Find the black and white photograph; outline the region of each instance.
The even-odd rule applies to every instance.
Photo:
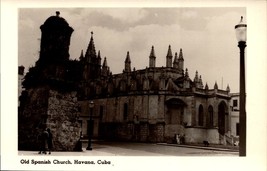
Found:
[[[12,67],[3,62],[6,57],[1,55],[1,68],[12,68],[12,78],[13,82],[11,90],[12,100],[4,103],[7,93],[3,89],[7,76],[1,71],[1,106],[6,110],[0,116],[12,120],[10,136],[1,133],[1,139],[11,138],[2,142],[1,149],[11,148],[11,154],[5,152],[7,159],[1,154],[1,163],[8,163],[3,169],[14,170],[16,165],[23,170],[134,170],[138,168],[163,169],[176,169],[177,165],[184,170],[203,169],[208,170],[243,169],[266,170],[266,117],[260,106],[266,104],[266,97],[260,98],[266,91],[260,91],[266,84],[266,21],[255,19],[265,13],[267,9],[256,3],[254,8],[240,2],[227,5],[213,3],[204,5],[198,2],[194,4],[172,3],[161,5],[130,5],[121,6],[115,3],[107,6],[87,2],[84,6],[73,1],[73,5],[59,3],[46,6],[37,5],[15,5],[15,23],[16,38],[11,41],[16,44],[15,54],[12,51]],[[263,33],[251,37],[253,24],[257,25],[262,21]],[[10,128],[8,122],[1,119],[1,130]],[[256,47],[255,40],[262,42],[265,47]],[[14,167],[9,161],[15,154]],[[255,97],[259,107],[259,112],[255,108]],[[12,4],[6,3],[6,7],[11,8]],[[224,165],[217,169],[218,162]],[[259,13],[253,16],[257,9]],[[257,159],[249,163],[252,158]],[[11,28],[6,26],[5,31]]]

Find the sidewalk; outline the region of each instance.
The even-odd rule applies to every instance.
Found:
[[[232,146],[230,149],[228,146],[228,148],[224,146],[217,146],[217,147],[212,145],[208,146],[204,146],[199,144],[199,145],[196,144],[192,145],[188,145],[176,144],[160,143],[156,143],[159,145],[170,146],[174,146],[188,148],[193,148],[197,149],[210,150],[220,151],[233,152],[239,152],[239,151],[238,147],[236,147]]]
[[[75,151],[52,151],[51,154],[38,154],[38,151],[18,151],[18,155],[21,156],[115,156],[114,154],[106,152],[101,151],[96,148],[91,151],[86,150],[86,148],[83,148],[83,151],[73,152]]]
[[[93,151],[86,150],[87,145],[87,141],[84,139],[82,151],[77,152],[71,151],[73,152],[67,151],[54,151],[50,154],[38,154],[38,151],[18,151],[18,155],[23,156],[82,156],[204,156],[211,155],[209,156],[228,155],[235,155],[238,153],[238,147],[234,147],[237,149],[228,149],[230,148],[234,148],[233,146],[231,147],[224,146],[214,147],[216,145],[210,145],[209,147],[205,147],[200,144],[180,145],[176,144],[158,143],[157,144],[153,143],[148,143],[112,142],[100,141],[94,140],[92,144]]]

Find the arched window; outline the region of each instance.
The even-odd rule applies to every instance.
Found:
[[[214,120],[213,111],[213,107],[211,106],[208,107],[209,119],[209,123],[210,127],[213,127],[214,125]]]
[[[204,112],[203,107],[204,106],[200,105],[199,108],[198,122],[199,127],[200,126],[203,126],[204,124],[203,120],[204,122],[204,116],[203,112],[204,114],[203,110]]]
[[[128,104],[126,103],[124,103],[124,109],[123,116],[123,120],[127,120],[128,114]]]

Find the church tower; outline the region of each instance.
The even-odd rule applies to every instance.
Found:
[[[166,67],[172,67],[172,56],[173,58],[172,54],[171,47],[169,44],[169,46],[166,58]]]
[[[154,46],[152,46],[151,52],[149,58],[149,67],[154,68],[156,65],[156,58],[154,50]]]
[[[96,53],[94,41],[93,36],[93,32],[91,32],[91,36],[90,41],[88,45],[87,50],[85,54],[85,56],[82,62],[84,64],[83,79],[87,80],[99,78],[99,77],[101,73],[101,58],[100,51],[98,52],[98,56]]]
[[[131,62],[129,52],[128,50],[127,55],[125,61],[125,65],[124,72],[131,72]]]
[[[60,17],[60,13],[61,12],[57,11],[56,16],[52,16],[47,19],[44,23],[44,24],[40,26],[41,32],[40,57],[39,61],[36,63],[47,63],[51,64],[52,63],[56,63],[64,61],[67,61],[69,58],[69,48],[71,35],[74,30],[69,25],[65,20],[64,18]]]

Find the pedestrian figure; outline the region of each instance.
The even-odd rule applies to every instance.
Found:
[[[39,133],[37,137],[38,147],[39,149],[39,153],[37,154],[41,154],[41,153],[43,149],[42,144],[43,146],[43,142],[42,133],[40,130]]]
[[[176,140],[177,144],[180,144],[180,134],[176,134]]]
[[[49,135],[46,129],[44,129],[44,131],[38,136],[38,140],[40,144],[40,149],[39,154],[43,153],[46,154],[46,151],[48,147],[48,143],[47,142]]]
[[[51,150],[53,147],[53,136],[50,129],[48,128],[47,127],[48,137],[47,141],[49,154],[51,154]]]

